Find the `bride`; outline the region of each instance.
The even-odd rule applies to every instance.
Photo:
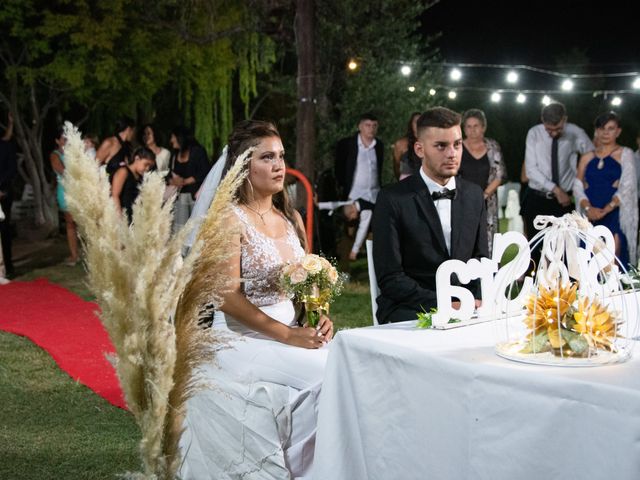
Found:
[[[333,324],[327,316],[322,318],[317,329],[298,325],[293,304],[279,286],[279,276],[282,264],[305,255],[305,235],[301,216],[290,206],[284,187],[285,167],[283,146],[278,131],[272,123],[246,120],[235,127],[229,138],[225,171],[234,163],[237,157],[250,147],[254,149],[247,164],[248,174],[238,191],[231,228],[240,233],[235,236],[233,254],[227,262],[234,282],[213,322],[212,334],[226,337],[226,345],[216,351],[214,361],[202,369],[202,374],[209,385],[196,393],[187,405],[186,429],[181,444],[184,459],[180,474],[182,479],[271,479],[310,478],[313,459],[318,403],[327,351],[323,346],[333,337]],[[212,195],[198,197],[208,205]]]

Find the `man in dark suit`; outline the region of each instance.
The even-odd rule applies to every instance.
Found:
[[[341,139],[336,145],[335,164],[335,177],[338,188],[339,200],[353,200],[355,208],[349,209],[345,207],[345,218],[349,221],[356,221],[360,215],[360,211],[365,204],[370,211],[375,203],[380,190],[382,169],[384,153],[384,145],[376,136],[378,125],[377,117],[370,113],[366,113],[360,117],[358,125],[358,133],[352,136]],[[361,243],[356,241],[352,245],[348,256],[350,260],[355,260]]]
[[[360,117],[358,125],[358,133],[340,140],[336,145],[335,162],[335,176],[339,189],[340,200],[355,200],[361,198],[374,204],[380,188],[384,149],[384,145],[376,136],[378,125],[377,117],[370,113],[366,113]]]
[[[456,176],[461,162],[462,148],[461,116],[447,108],[435,107],[423,113],[417,123],[418,134],[414,149],[422,164],[419,174],[411,176],[398,183],[384,189],[379,195],[373,219],[373,256],[377,278],[381,293],[377,300],[378,304],[377,316],[380,323],[414,320],[418,311],[436,306],[436,294],[435,273],[441,263],[450,259],[457,259],[465,262],[472,258],[488,257],[485,202],[480,187]],[[480,305],[479,285],[477,281],[469,286],[477,300],[475,304]]]

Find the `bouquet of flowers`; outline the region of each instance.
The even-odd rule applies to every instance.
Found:
[[[579,298],[577,292],[577,283],[550,287],[542,286],[537,295],[531,295],[526,305],[527,311],[524,321],[528,329],[527,344],[521,353],[540,353],[549,351],[559,356],[584,357],[592,356],[599,350],[615,352],[615,340],[618,335],[619,320],[615,312],[611,311],[595,298],[591,299],[585,297]]]
[[[307,324],[312,327],[317,326],[321,314],[328,314],[330,304],[334,298],[340,294],[345,280],[345,275],[338,273],[337,269],[326,259],[318,255],[308,254],[297,261],[289,263],[282,268],[281,283],[286,292],[293,295],[295,300],[304,304],[306,310]]]

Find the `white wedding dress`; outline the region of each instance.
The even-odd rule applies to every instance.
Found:
[[[310,350],[286,345],[261,335],[229,316],[218,311],[210,334],[226,336],[230,343],[217,351],[213,360],[200,370],[207,387],[200,390],[188,401],[185,428],[181,443],[183,462],[179,477],[185,480],[224,479],[302,479],[311,477],[319,396],[328,349]],[[243,210],[234,205],[234,210],[243,227],[241,242],[241,274],[244,281],[244,293],[249,301],[273,318],[288,325],[295,324],[293,304],[278,286],[281,264],[304,255],[293,226],[287,221],[287,234],[283,238],[273,239],[259,232],[250,222]]]

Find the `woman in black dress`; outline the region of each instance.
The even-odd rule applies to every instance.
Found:
[[[138,195],[140,183],[142,182],[144,174],[155,167],[155,154],[149,149],[145,147],[139,147],[133,154],[133,159],[127,166],[121,167],[114,173],[112,181],[111,194],[117,209],[121,214],[125,212],[130,224],[132,220],[132,207]]]
[[[484,112],[478,109],[471,109],[463,113],[462,124],[465,136],[463,143],[463,149],[461,165],[458,175],[467,180],[477,184],[483,189],[487,212],[487,228],[489,252],[492,252],[492,243],[494,234],[498,231],[498,206],[497,188],[507,180],[507,173],[499,144],[495,140],[485,137],[487,122]]]
[[[180,190],[175,203],[174,216],[174,232],[178,231],[189,219],[195,203],[195,195],[209,172],[210,165],[206,151],[195,139],[189,130],[184,127],[175,127],[172,132],[170,140],[171,145],[174,150],[170,163],[170,172],[168,176],[168,185],[175,187]]]

